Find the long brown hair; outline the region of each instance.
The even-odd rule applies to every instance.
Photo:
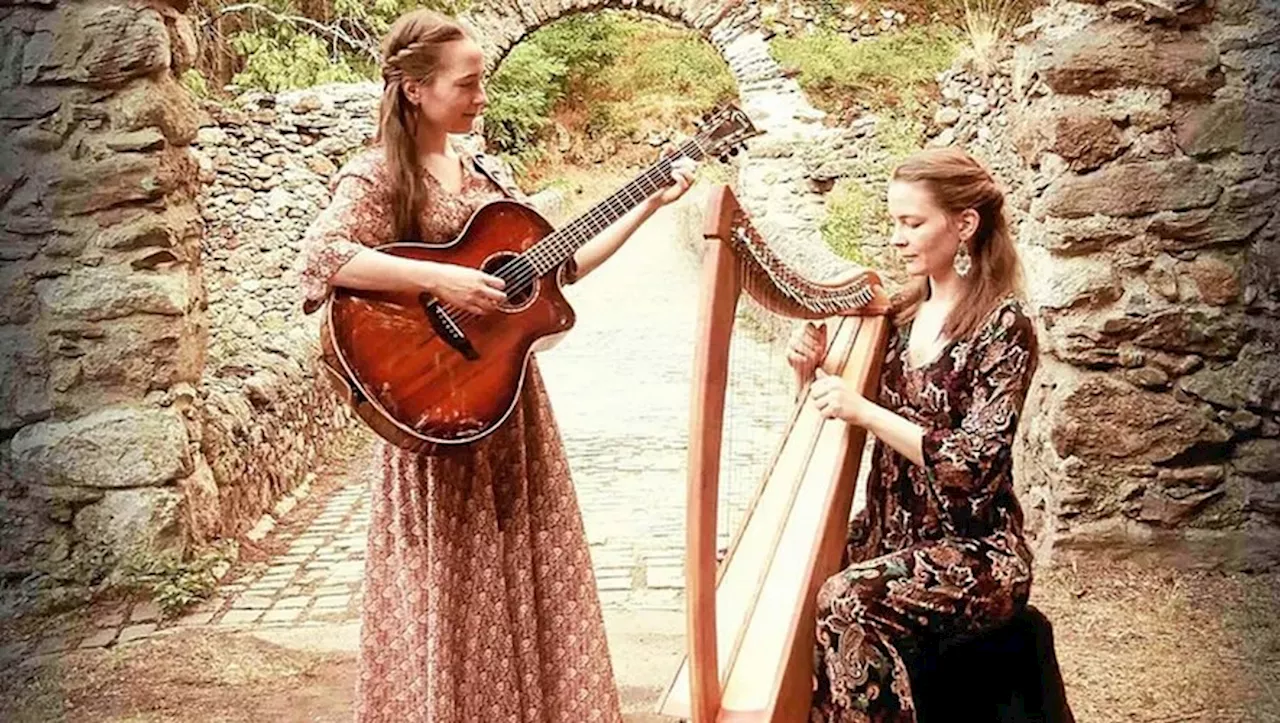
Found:
[[[968,245],[973,265],[967,276],[961,277],[962,295],[950,312],[943,326],[943,335],[952,340],[970,337],[1001,300],[1010,295],[1020,295],[1022,290],[1021,270],[1004,206],[1004,195],[987,169],[963,150],[950,147],[917,152],[906,159],[893,171],[891,181],[920,183],[926,188],[937,205],[954,217],[968,209],[976,210],[980,223]],[[893,311],[895,324],[901,325],[913,319],[921,303],[929,294],[928,279],[918,279],[909,284],[896,298]]]
[[[409,12],[397,19],[382,42],[382,73],[385,84],[380,104],[378,129],[373,142],[382,145],[392,183],[392,205],[397,239],[420,240],[418,217],[429,200],[427,187],[423,180],[415,136],[417,108],[405,98],[403,90],[405,79],[413,79],[429,83],[438,71],[443,45],[469,36],[461,24],[441,14],[425,8]]]

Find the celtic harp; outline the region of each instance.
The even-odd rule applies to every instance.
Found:
[[[808,400],[807,384],[797,396],[790,388],[778,427],[783,430],[751,491],[740,521],[729,531],[717,529],[722,493],[726,389],[731,377],[730,349],[744,291],[764,316],[792,324],[809,319],[827,324],[826,369],[835,370],[871,398],[875,396],[887,334],[886,301],[875,271],[850,266],[820,282],[808,279],[771,250],[727,186],[714,189],[705,216],[702,297],[696,343],[690,423],[686,558],[687,654],[659,706],[659,713],[700,723],[724,721],[805,721],[810,700],[815,594],[826,578],[838,571],[866,437],[865,431],[838,421],[825,421]],[[728,538],[727,551],[719,561],[718,533]]]

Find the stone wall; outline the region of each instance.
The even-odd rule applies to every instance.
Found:
[[[200,130],[194,144],[202,186],[200,209],[207,226],[203,247],[210,327],[207,364],[199,386],[202,429],[201,447],[218,487],[218,510],[206,520],[223,536],[239,535],[265,518],[279,499],[302,483],[321,459],[340,446],[354,427],[349,408],[340,401],[317,367],[319,314],[303,315],[295,266],[303,233],[329,199],[328,182],[342,162],[373,134],[378,91],[371,86],[346,86],[277,95],[250,92],[231,103],[204,105],[211,122]]]
[[[1018,52],[1015,142],[1026,164],[1027,218],[1020,233],[1042,331],[1043,367],[1028,407],[1028,430],[1019,460],[1035,527],[1045,545],[1152,549],[1182,562],[1265,566],[1280,552],[1280,353],[1280,221],[1276,214],[1280,129],[1280,25],[1276,5],[1258,0],[1224,0],[1212,8],[1196,0],[1121,1],[1096,4],[1055,2],[1039,14]]]
[[[212,493],[212,479],[199,461],[195,387],[204,364],[205,300],[201,282],[195,163],[188,148],[198,130],[199,112],[175,79],[196,57],[195,34],[189,20],[168,4],[80,3],[46,0],[0,6],[0,136],[0,205],[3,209],[0,249],[0,511],[0,571],[6,584],[30,578],[88,581],[105,569],[101,561],[136,551],[181,548],[194,527],[182,523],[197,511],[184,501]]]

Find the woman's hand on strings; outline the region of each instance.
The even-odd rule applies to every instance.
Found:
[[[840,419],[848,423],[864,427],[863,413],[868,402],[864,397],[853,389],[842,377],[828,374],[819,367],[816,371],[817,377],[810,388],[810,397],[818,411],[827,419]]]
[[[426,284],[427,290],[441,301],[456,308],[475,314],[484,314],[495,310],[508,298],[503,290],[505,286],[503,279],[466,266],[444,263],[432,263],[431,275]]]
[[[826,326],[807,322],[794,331],[789,342],[787,361],[796,373],[799,380],[802,384],[812,378],[821,361],[823,353],[826,348]]]
[[[672,176],[675,183],[655,193],[650,199],[655,203],[655,207],[660,207],[671,203],[679,199],[686,193],[693,183],[697,168],[697,162],[681,154],[672,161]],[[664,151],[663,155],[667,157],[675,156],[675,149],[669,148]]]

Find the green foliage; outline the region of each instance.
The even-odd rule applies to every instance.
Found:
[[[199,557],[189,560],[183,560],[173,556],[151,557],[130,562],[124,568],[125,587],[145,593],[158,604],[166,617],[171,617],[187,607],[209,597],[216,588],[218,580],[218,570],[228,564],[231,554],[225,547],[215,547]]]
[[[494,76],[488,87],[489,106],[485,113],[485,130],[487,138],[501,153],[513,154],[530,144],[549,122],[552,108],[562,96],[568,68],[563,61],[549,54],[540,46],[534,43],[526,43],[514,49]]]
[[[821,228],[824,239],[835,252],[858,263],[867,263],[860,249],[870,239],[884,240],[891,234],[892,228],[885,201],[885,190],[892,170],[907,156],[920,149],[924,134],[923,110],[913,103],[903,108],[887,111],[881,114],[874,130],[880,151],[867,154],[851,176],[839,180],[827,197],[827,215]]]
[[[866,263],[861,250],[864,240],[871,238],[885,238],[890,232],[890,220],[884,207],[883,194],[865,179],[844,178],[837,182],[827,198],[827,214],[821,228],[824,240],[839,255],[862,265]]]
[[[365,79],[364,75],[351,66],[345,54],[331,55],[329,48],[319,38],[288,25],[274,25],[237,35],[232,41],[232,47],[246,58],[245,67],[233,79],[234,84],[243,88],[260,88],[274,92],[287,89],[301,88],[331,82],[353,82]]]
[[[601,83],[613,91],[614,100],[602,106],[597,126],[624,134],[644,129],[644,121],[649,120],[664,124],[699,114],[721,101],[735,98],[736,86],[726,64],[713,47],[691,32],[627,18],[625,22],[630,40],[629,61],[610,66],[602,74]]]
[[[539,30],[511,51],[488,84],[489,106],[485,116],[486,140],[519,167],[530,164],[543,155],[542,145],[557,111],[574,116],[576,131],[594,138],[608,135],[619,136],[670,126],[676,119],[685,120],[735,95],[736,89],[729,69],[711,46],[695,34],[622,13],[606,12],[572,17]]]
[[[601,70],[615,62],[625,49],[626,29],[609,15],[591,16],[584,15],[573,17],[541,29],[511,51],[488,83],[489,106],[485,114],[486,139],[501,153],[514,157],[512,161],[522,165],[536,159],[535,140],[549,124],[556,104],[594,84]]]
[[[825,110],[837,111],[858,101],[874,109],[896,106],[906,102],[924,100],[936,75],[954,63],[959,47],[959,32],[947,26],[921,26],[855,42],[844,35],[826,31],[795,37],[776,37],[771,44],[772,53],[781,65],[798,71],[798,81],[814,102]]]
[[[399,16],[420,6],[454,14],[465,8],[467,0],[373,0],[257,0],[245,4],[229,0],[198,0],[194,11],[202,29],[201,45],[207,58],[229,54],[235,59],[230,68],[239,70],[230,78],[218,75],[225,65],[200,69],[219,86],[228,81],[242,89],[254,88],[275,91],[325,83],[375,79],[379,41]]]
[[[210,94],[208,84],[204,75],[198,69],[192,68],[186,71],[179,79],[179,83],[197,98],[208,98]]]

